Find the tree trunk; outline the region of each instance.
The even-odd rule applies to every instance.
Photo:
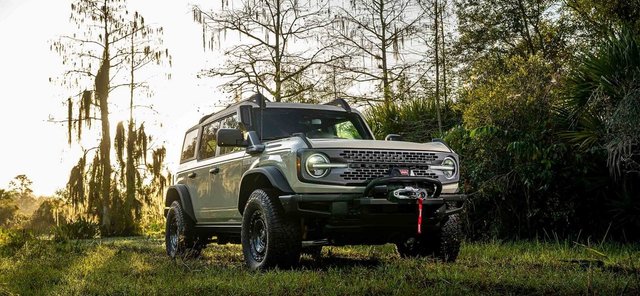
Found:
[[[435,35],[434,43],[435,53],[435,75],[436,73],[435,82],[435,96],[436,112],[438,124],[439,136],[443,135],[442,134],[442,126],[440,106],[440,99],[439,101],[440,93],[440,75],[439,71],[440,67],[439,52],[439,2],[436,0],[434,3],[435,13],[434,17]]]
[[[382,45],[381,47],[382,51],[381,54],[382,70],[383,78],[382,76],[383,90],[384,102],[385,106],[389,106],[392,102],[392,97],[388,74],[388,70],[387,51],[388,41],[386,38],[386,34],[387,24],[386,24],[383,12],[384,12],[384,1],[379,1],[379,16],[381,24],[381,41]]]
[[[282,68],[282,53],[284,50],[284,46],[282,52],[280,46],[280,35],[282,31],[281,22],[281,13],[280,0],[276,0],[276,18],[274,26],[275,34],[275,57],[274,61],[275,71],[274,82],[275,80],[275,91],[274,98],[276,102],[280,102],[282,98]]]
[[[130,83],[130,90],[129,119],[127,135],[127,139],[126,154],[127,154],[125,175],[126,183],[126,194],[124,210],[127,218],[125,222],[126,223],[125,228],[133,228],[134,220],[132,213],[133,207],[134,209],[136,183],[134,158],[135,140],[133,114],[134,86],[134,72],[135,68],[134,61],[135,48],[134,47],[134,40],[135,34],[131,33],[131,67],[130,74],[131,78]]]
[[[102,229],[107,235],[112,233],[110,217],[111,201],[110,195],[111,183],[111,174],[110,151],[111,146],[110,133],[108,97],[110,88],[109,83],[110,77],[109,72],[110,68],[109,35],[108,27],[109,13],[106,0],[103,5],[104,21],[104,50],[100,69],[99,69],[95,79],[95,94],[99,102],[102,132],[100,144],[100,161],[102,169],[101,192],[101,197],[102,211],[100,219]]]
[[[442,74],[443,78],[442,80],[443,84],[443,88],[444,104],[446,106],[448,99],[448,91],[446,74],[447,74],[446,46],[445,40],[444,23],[444,13],[446,5],[446,0],[443,0],[442,8],[440,10],[440,33],[441,37],[442,63]]]

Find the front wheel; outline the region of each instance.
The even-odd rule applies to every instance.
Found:
[[[459,253],[462,236],[461,223],[458,215],[451,215],[443,224],[439,230],[431,233],[427,232],[417,237],[411,237],[403,241],[396,243],[397,249],[400,256],[404,258],[421,257],[429,256],[445,262],[455,262]]]
[[[252,270],[263,270],[277,266],[286,268],[296,264],[299,260],[301,248],[301,241],[299,228],[299,224],[293,219],[285,217],[283,210],[276,200],[263,190],[258,189],[251,194],[244,209],[242,222],[241,239],[243,253],[246,265]]]

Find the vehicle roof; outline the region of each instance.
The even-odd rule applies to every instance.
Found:
[[[265,102],[265,109],[276,108],[301,109],[310,109],[330,111],[347,112],[344,108],[335,105],[315,104],[285,102],[284,102]],[[244,105],[250,105],[255,107],[259,107],[259,105],[250,101],[243,101],[231,104],[224,109],[204,116],[200,119],[199,123],[186,130],[190,131],[200,126],[230,115],[236,112],[237,107]],[[351,112],[359,114],[361,113],[356,110],[352,109]]]

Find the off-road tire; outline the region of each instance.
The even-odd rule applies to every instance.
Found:
[[[284,211],[274,195],[262,189],[256,189],[249,197],[244,209],[243,215],[241,235],[241,241],[245,263],[252,270],[263,270],[275,267],[286,268],[296,265],[299,261],[301,249],[301,237],[299,224],[294,218],[284,216]]]
[[[174,201],[167,213],[165,233],[165,247],[168,256],[174,259],[177,258],[196,258],[200,256],[202,250],[205,246],[204,242],[194,233],[194,224],[192,220],[185,215],[181,205],[178,201]]]
[[[458,215],[452,215],[442,224],[441,228],[434,233],[424,233],[422,236],[409,238],[405,241],[396,243],[397,249],[401,257],[405,258],[424,257],[429,256],[445,262],[455,262],[459,253],[462,237],[461,222]]]
[[[452,215],[443,225],[440,232],[439,243],[434,254],[436,258],[445,262],[455,262],[458,256],[463,235],[461,221],[459,215]]]

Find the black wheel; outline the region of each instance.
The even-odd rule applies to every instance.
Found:
[[[445,262],[455,262],[459,254],[462,237],[463,236],[462,231],[461,222],[458,215],[451,215],[441,228],[440,233],[435,245],[434,252],[435,257]]]
[[[442,226],[437,232],[431,233],[425,233],[419,237],[411,237],[404,241],[396,243],[397,249],[401,257],[405,258],[429,256],[434,257],[445,262],[455,262],[459,253],[462,236],[460,220],[458,215],[452,215],[444,222]]]
[[[300,255],[301,245],[299,226],[295,219],[288,218],[284,216],[284,212],[280,205],[264,190],[258,189],[251,194],[244,209],[241,234],[241,240],[244,258],[247,266],[253,270],[262,270],[275,267],[287,268],[298,263]]]
[[[422,237],[408,237],[405,241],[397,242],[396,244],[397,250],[399,254],[402,258],[411,258],[425,256],[427,252],[425,242]]]
[[[205,245],[193,232],[194,224],[189,217],[186,217],[182,208],[178,201],[174,201],[171,205],[166,218],[165,240],[165,244],[167,255],[173,258],[181,257],[186,258],[196,258],[200,256],[201,252]]]

